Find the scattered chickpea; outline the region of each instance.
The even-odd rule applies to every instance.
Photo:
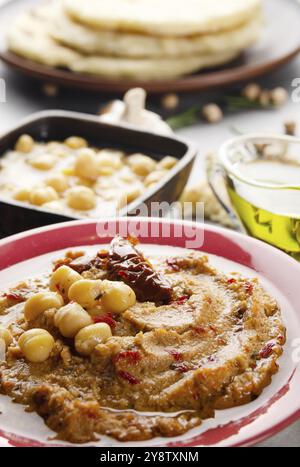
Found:
[[[262,90],[260,86],[258,84],[254,83],[250,83],[243,89],[242,94],[245,98],[251,102],[254,102],[258,100],[260,96]]]
[[[98,176],[98,171],[96,155],[95,151],[89,148],[82,148],[78,154],[74,167],[75,175],[85,178],[89,180],[96,180]]]
[[[131,307],[136,303],[136,296],[134,291],[127,285],[122,282],[113,282],[104,280],[103,282],[104,294],[101,300],[101,303],[104,309],[113,313],[122,313]]]
[[[93,324],[86,327],[80,330],[77,334],[75,338],[75,347],[78,353],[87,356],[91,354],[96,346],[100,344],[105,343],[112,335],[111,329],[109,325],[105,323],[96,323],[98,324]]]
[[[48,292],[44,291],[46,292],[41,292],[34,295],[27,300],[25,304],[24,311],[25,320],[30,321],[34,320],[44,312],[50,309],[57,309],[63,306],[64,302],[62,297],[58,294],[53,292]]]
[[[50,290],[55,292],[59,292],[66,301],[68,298],[68,293],[71,286],[76,282],[82,280],[82,276],[78,273],[72,269],[67,266],[62,266],[53,273],[51,277],[49,287],[50,285]]]
[[[212,123],[216,123],[220,122],[223,118],[223,112],[220,107],[216,104],[212,103],[213,104],[208,104],[203,107],[202,112],[203,116],[207,122]]]
[[[167,170],[171,170],[178,162],[178,160],[174,157],[170,156],[166,156],[157,164],[157,168],[160,169]]]
[[[21,189],[19,189],[19,190],[15,192],[14,197],[15,200],[25,202],[29,201],[31,192],[29,189],[25,188]]]
[[[58,200],[60,198],[59,197],[56,191],[51,187],[40,187],[42,188],[37,188],[32,191],[30,195],[30,203],[37,206],[42,206],[43,204]]]
[[[83,328],[92,324],[92,319],[88,313],[77,303],[72,302],[67,305],[61,308],[56,312],[54,320],[54,324],[59,330],[62,335],[67,338],[71,338],[75,337],[78,332]]]
[[[79,303],[83,308],[92,308],[98,305],[99,301],[103,292],[103,286],[102,281],[98,280],[86,280],[82,279],[84,280],[76,281],[70,288],[68,294],[69,300]]]
[[[69,207],[76,210],[85,211],[91,210],[95,208],[97,203],[96,196],[93,190],[87,187],[81,186],[76,186],[68,190],[67,195],[67,203]]]
[[[33,363],[40,363],[44,362],[49,358],[54,346],[54,340],[51,334],[47,331],[43,329],[32,329],[25,332],[19,337],[18,344],[25,358],[29,361]]]
[[[50,98],[57,97],[59,93],[59,89],[58,86],[52,83],[46,83],[42,85],[42,92],[48,97],[52,97]]]
[[[271,98],[270,91],[268,90],[262,90],[259,97],[259,102],[262,107],[269,107],[271,103]]]
[[[295,136],[297,132],[297,125],[295,121],[288,121],[284,123],[284,127],[285,133],[286,135]]]
[[[58,193],[62,193],[67,190],[69,186],[67,178],[62,174],[55,174],[50,177],[46,179],[45,183],[46,185],[51,187]]]
[[[162,107],[168,110],[173,110],[177,108],[179,104],[180,100],[178,95],[174,93],[170,93],[163,96],[161,102]]]
[[[74,136],[67,138],[63,143],[71,149],[75,149],[86,148],[88,145],[87,141],[83,138],[75,136]]]
[[[287,101],[289,97],[287,90],[282,87],[278,87],[270,91],[270,97],[271,103],[277,107],[279,107],[285,104]]]
[[[156,163],[153,159],[148,156],[141,154],[132,154],[134,155],[129,156],[127,160],[127,162],[132,171],[136,174],[140,176],[146,176],[156,169]]]
[[[25,134],[21,136],[20,136],[15,146],[15,150],[18,152],[25,153],[29,153],[33,150],[34,146],[35,143],[33,139],[30,135]]]

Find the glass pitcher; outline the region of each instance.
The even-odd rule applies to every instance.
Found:
[[[208,166],[208,175],[210,184],[217,197],[230,216],[236,228],[285,251],[296,259],[300,260],[300,139],[292,136],[281,136],[261,134],[255,134],[235,138],[222,145],[219,152],[217,163]],[[225,193],[221,188],[223,181],[226,188]]]

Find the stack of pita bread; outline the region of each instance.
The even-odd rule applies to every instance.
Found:
[[[51,0],[51,2],[25,13],[14,22],[8,34],[8,50],[32,61],[52,67],[66,68],[74,72],[96,75],[103,78],[150,80],[172,79],[195,72],[204,68],[215,67],[230,62],[257,41],[263,28],[262,11],[262,0]]]

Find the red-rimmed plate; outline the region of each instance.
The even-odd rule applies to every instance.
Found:
[[[252,445],[275,434],[300,417],[300,400],[299,396],[300,376],[300,320],[299,299],[300,265],[285,254],[259,241],[221,228],[186,222],[151,219],[124,218],[117,220],[83,221],[66,223],[34,230],[0,241],[0,275],[1,289],[29,276],[36,276],[47,270],[52,259],[58,257],[57,253],[65,249],[86,246],[92,248],[100,244],[108,243],[119,230],[121,234],[135,233],[150,252],[168,252],[175,248],[193,248],[209,254],[213,264],[226,271],[239,271],[244,274],[259,277],[265,287],[279,301],[288,333],[288,339],[283,356],[280,360],[280,371],[273,379],[272,383],[257,400],[245,406],[223,411],[217,412],[215,419],[204,421],[202,426],[174,439],[157,439],[141,443],[142,446],[245,446]],[[0,444],[8,446],[41,446],[66,445],[50,438],[54,435],[37,415],[25,413],[22,406],[11,403],[8,398],[0,396]],[[119,445],[114,440],[101,436],[101,441],[96,445],[103,446]],[[131,442],[130,446],[140,445]]]

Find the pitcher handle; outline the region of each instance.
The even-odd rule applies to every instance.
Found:
[[[226,212],[236,230],[247,235],[247,231],[233,208],[226,190],[226,178],[225,171],[221,164],[216,161],[213,157],[208,157],[206,161],[206,170],[208,182],[211,189],[216,198],[220,204]],[[223,194],[222,191],[222,185],[223,187]]]

